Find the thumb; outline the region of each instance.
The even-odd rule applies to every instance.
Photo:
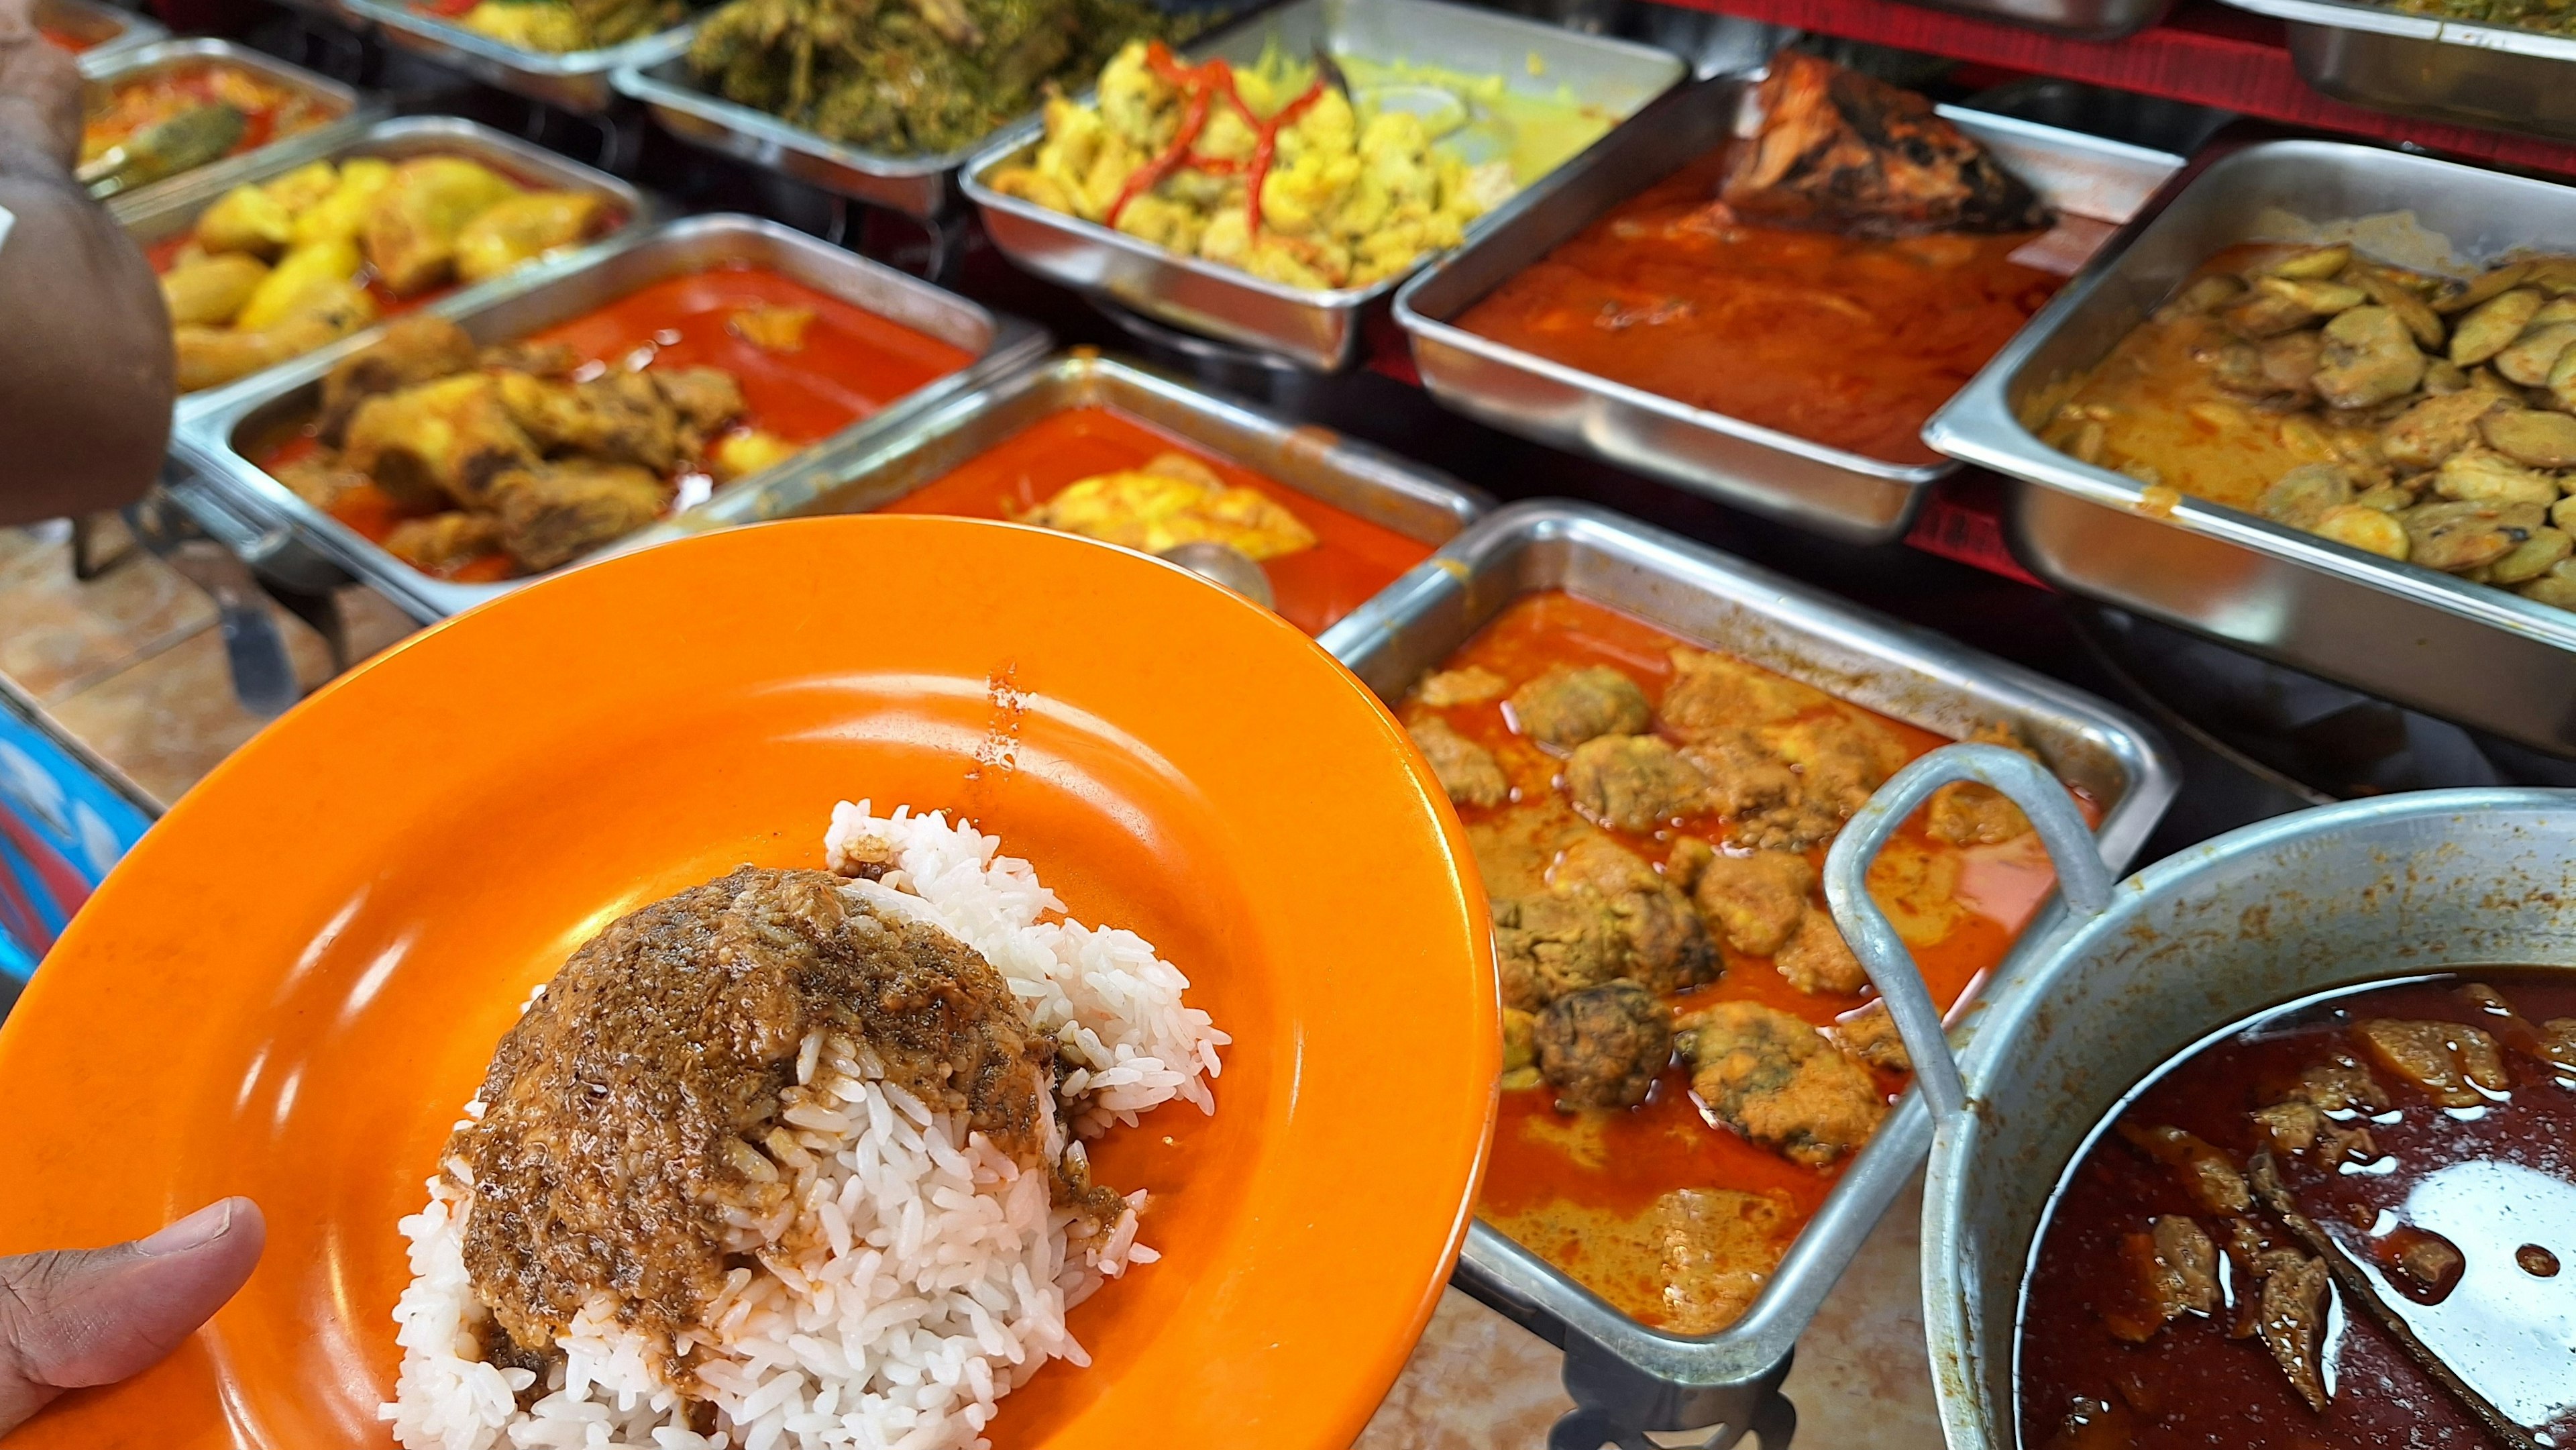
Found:
[[[0,1258],[0,1436],[8,1433],[65,1389],[113,1383],[148,1368],[167,1355],[236,1292],[255,1266],[265,1240],[264,1216],[253,1201],[235,1196],[208,1206],[143,1239],[93,1250],[63,1250]]]

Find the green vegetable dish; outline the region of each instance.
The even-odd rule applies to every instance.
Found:
[[[1174,38],[1205,27],[1202,18],[1165,15],[1144,0],[733,0],[704,21],[687,59],[699,82],[729,100],[767,112],[837,143],[879,153],[926,156],[963,149],[1040,106],[1049,85],[1081,86],[1131,38]]]

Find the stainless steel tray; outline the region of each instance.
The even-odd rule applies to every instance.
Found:
[[[588,116],[608,110],[615,98],[610,76],[620,66],[649,66],[686,52],[696,28],[693,22],[611,46],[578,52],[548,53],[508,45],[440,18],[418,12],[405,0],[335,0],[354,16],[379,28],[387,41],[496,87]]]
[[[684,141],[803,181],[836,194],[880,205],[926,220],[943,216],[955,203],[954,175],[986,142],[941,154],[909,156],[864,151],[837,143],[754,108],[737,104],[698,86],[683,54],[649,65],[622,65],[611,77],[617,91],[644,104],[660,125]]]
[[[2434,120],[2576,140],[2576,74],[2565,63],[2576,60],[2576,40],[2510,27],[2449,20],[2339,0],[2223,0],[2237,8],[2283,20],[2294,65],[2311,87],[2347,103]]]
[[[482,345],[522,337],[582,315],[652,282],[736,261],[756,264],[966,349],[977,357],[965,369],[921,388],[808,450],[840,450],[898,428],[925,409],[1028,361],[1046,348],[1043,331],[772,221],[717,214],[677,220],[495,280],[496,291],[447,313]],[[337,360],[379,335],[373,331],[212,393],[182,411],[174,446],[205,488],[247,529],[282,527],[425,622],[456,612],[529,582],[460,584],[421,573],[291,492],[251,461],[244,449],[316,410],[322,378]],[[688,527],[676,518],[648,527],[566,567],[674,537]],[[802,457],[718,489],[716,499],[759,487],[801,465]]]
[[[1161,372],[1084,348],[1046,359],[916,415],[907,427],[816,458],[762,486],[710,501],[681,521],[683,527],[711,528],[778,518],[867,511],[885,506],[928,484],[1044,417],[1076,407],[1109,407],[1243,465],[1284,486],[1435,548],[1450,541],[1493,506],[1485,493],[1361,442],[1196,388]]]
[[[2171,6],[2172,0],[1914,0],[1927,7],[2001,21],[2070,38],[2094,41],[2113,41],[2127,37],[2160,21]]]
[[[630,183],[547,150],[472,122],[452,117],[406,117],[373,122],[351,133],[335,129],[262,150],[256,164],[207,184],[194,184],[144,198],[114,213],[129,235],[147,249],[193,229],[202,213],[235,186],[268,180],[314,161],[369,156],[398,160],[421,155],[453,155],[475,160],[535,188],[591,191],[609,197],[626,217],[611,237],[655,220],[658,206]],[[511,287],[516,272],[454,291],[416,310],[447,314],[467,309]]]
[[[264,146],[120,194],[111,200],[110,210],[119,216],[155,198],[204,186],[229,187],[283,148],[311,146],[320,139],[350,136],[381,114],[383,107],[354,88],[226,40],[193,38],[159,41],[135,47],[81,55],[78,66],[84,80],[94,85],[112,85],[160,72],[219,62],[253,73],[274,84],[303,93],[340,113],[336,119],[309,131],[277,139]]]
[[[1318,641],[1391,703],[1518,596],[1556,588],[1623,610],[1684,638],[1743,657],[1890,716],[1954,737],[1995,718],[2015,722],[2064,779],[2083,787],[2106,809],[2095,842],[2115,874],[2136,852],[2177,791],[2176,771],[2149,727],[2087,694],[1680,538],[1590,506],[1542,499],[1509,506],[1483,520]],[[1933,1131],[1919,1094],[1909,1092],[1850,1166],[1743,1319],[1717,1335],[1684,1338],[1644,1327],[1479,1219],[1472,1227],[1453,1282],[1566,1352],[1564,1382],[1577,1407],[1550,1441],[1559,1450],[1597,1450],[1604,1440],[1643,1445],[1642,1432],[1727,1426],[1708,1446],[1725,1446],[1752,1429],[1766,1450],[1782,1450],[1795,1419],[1776,1395],[1794,1344],[1854,1252],[1927,1155]],[[1995,975],[2040,952],[2065,915],[2052,896]],[[1995,1004],[1988,997],[1967,1009],[1971,1022]]]
[[[2258,144],[2218,160],[2190,182],[2117,256],[2072,283],[1925,428],[1931,447],[2020,479],[2010,506],[2014,548],[2031,569],[2056,586],[2149,615],[2385,697],[2556,753],[2576,756],[2576,616],[2508,593],[2351,549],[2234,509],[2187,497],[2168,509],[2150,506],[2137,480],[2079,462],[2042,444],[2021,421],[2051,385],[2087,371],[2178,284],[2221,247],[2265,237],[2275,219],[2330,224],[2401,213],[2445,239],[2464,267],[2521,246],[2561,252],[2576,229],[2576,189],[2387,150],[2318,140]]]
[[[1908,529],[1930,483],[1956,468],[1950,461],[1904,465],[1837,449],[1615,382],[1457,327],[1454,318],[1612,208],[1729,139],[1744,79],[1725,76],[1662,99],[1574,166],[1540,187],[1502,224],[1417,276],[1397,296],[1394,315],[1409,334],[1422,381],[1441,403],[1493,426],[1569,451],[1590,454],[1707,496],[1828,535],[1868,544],[1895,540]],[[2067,213],[2117,223],[2132,217],[2183,163],[2178,157],[2046,126],[1944,106],[1940,112],[1986,145],[2052,205]]]
[[[84,47],[76,53],[84,59],[111,55],[167,39],[171,33],[164,25],[142,13],[91,0],[38,0],[33,17],[38,26],[78,39]]]
[[[960,178],[996,246],[1029,271],[1181,328],[1287,357],[1327,372],[1346,366],[1356,357],[1362,309],[1396,289],[1400,276],[1359,288],[1319,291],[1288,287],[1227,266],[1178,255],[1124,233],[993,191],[982,181],[991,171],[1033,149],[1044,133],[1034,117],[1007,131],[967,164]],[[1335,54],[1387,61],[1409,60],[1472,73],[1492,73],[1551,97],[1562,84],[1581,101],[1627,118],[1682,78],[1684,65],[1668,52],[1488,11],[1421,0],[1292,0],[1187,49],[1193,60],[1214,56],[1248,66],[1271,44],[1285,54],[1302,57],[1321,44]],[[1526,207],[1540,188],[1535,185],[1465,229],[1470,242]],[[1560,166],[1558,174],[1584,169],[1602,145]]]

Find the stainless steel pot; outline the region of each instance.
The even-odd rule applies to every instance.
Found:
[[[2172,856],[2110,889],[2107,906],[2086,912],[2075,882],[2066,882],[2070,922],[1985,992],[1994,1009],[1946,1045],[1933,1026],[1919,976],[1858,883],[1880,842],[1933,788],[1964,775],[2007,785],[1988,747],[1960,747],[1931,754],[1901,773],[1852,819],[1828,856],[1825,887],[1851,943],[1894,1010],[1928,1097],[1941,1108],[1926,1184],[1922,1246],[1926,1327],[1938,1401],[1951,1450],[2012,1450],[2017,1443],[2016,1329],[2026,1266],[2053,1188],[2098,1121],[2137,1080],[2212,1031],[2300,995],[2395,974],[2501,964],[2576,965],[2576,791],[2454,790],[2386,796],[2301,812],[2244,828]]]

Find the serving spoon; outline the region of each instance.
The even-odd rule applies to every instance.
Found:
[[[1215,541],[1200,540],[1181,543],[1161,552],[1160,557],[1247,598],[1267,609],[1276,609],[1275,594],[1267,576],[1258,563],[1245,553],[1229,545]]]

